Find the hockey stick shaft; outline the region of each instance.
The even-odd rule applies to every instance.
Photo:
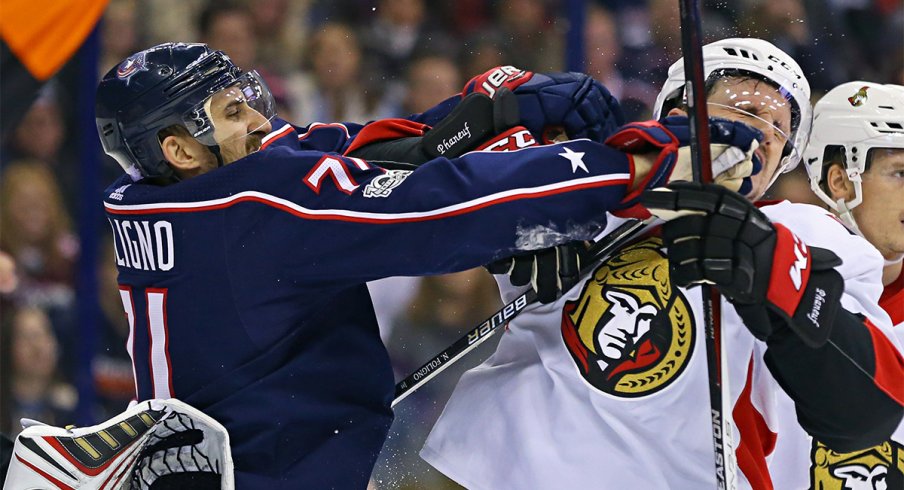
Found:
[[[395,396],[391,406],[394,406],[434,377],[492,336],[500,327],[513,319],[537,299],[536,293],[531,289],[515,298],[479,325],[472,329],[444,350],[433,357],[419,368],[396,384]],[[653,220],[628,220],[607,235],[591,245],[587,252],[589,259],[587,264],[581,268],[581,274],[586,273],[633,237]]]
[[[732,428],[728,418],[730,416],[727,361],[723,342],[721,324],[720,299],[717,291],[705,284],[701,288],[705,333],[705,340],[710,398],[710,412],[716,476],[716,486],[720,489],[737,489],[737,472],[734,449]],[[702,53],[700,0],[680,0],[680,10],[683,56],[686,81],[685,93],[687,94],[688,114],[690,124],[693,179],[698,182],[712,182],[709,127],[706,100],[703,57]]]

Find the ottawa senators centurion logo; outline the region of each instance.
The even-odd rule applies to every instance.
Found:
[[[888,490],[904,488],[904,446],[892,440],[890,440],[871,448],[850,453],[837,453],[818,442],[814,441],[811,453],[811,489],[818,490]]]
[[[660,391],[672,383],[688,364],[695,340],[694,316],[686,299],[678,289],[671,286],[667,259],[661,250],[662,242],[657,238],[650,238],[622,250],[595,270],[577,300],[565,303],[561,324],[564,342],[583,377],[599,390],[612,395],[631,398],[644,396]]]

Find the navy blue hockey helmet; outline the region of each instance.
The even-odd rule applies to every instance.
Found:
[[[244,100],[268,120],[275,116],[275,104],[268,88],[255,71],[245,73],[222,52],[212,50],[204,44],[165,43],[134,54],[112,69],[103,77],[97,89],[96,108],[96,125],[105,152],[116,160],[134,181],[149,177],[170,178],[173,173],[162,152],[158,135],[161,130],[176,125],[184,126],[194,138],[218,152],[217,141],[213,138],[214,129],[205,104],[212,95],[228,87],[238,87]]]

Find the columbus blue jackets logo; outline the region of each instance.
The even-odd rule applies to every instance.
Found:
[[[670,282],[668,261],[661,250],[662,242],[657,238],[651,238],[624,249],[598,267],[586,283],[578,299],[565,303],[561,324],[563,339],[581,375],[594,387],[608,394],[629,398],[642,397],[662,390],[676,380],[689,362],[695,340],[694,318],[686,298]]]
[[[116,76],[120,79],[126,81],[126,85],[128,85],[132,76],[138,72],[141,71],[147,70],[146,61],[146,56],[145,52],[140,52],[128,58],[118,66]]]
[[[850,453],[837,453],[818,442],[814,441],[811,452],[811,488],[822,490],[888,490],[904,488],[904,446],[897,442],[890,440],[871,448]]]

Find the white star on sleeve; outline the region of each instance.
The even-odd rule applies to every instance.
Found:
[[[573,152],[570,148],[564,147],[565,152],[558,155],[563,157],[567,159],[571,162],[573,174],[577,172],[578,168],[582,169],[584,172],[589,173],[588,169],[583,161],[584,152]]]

